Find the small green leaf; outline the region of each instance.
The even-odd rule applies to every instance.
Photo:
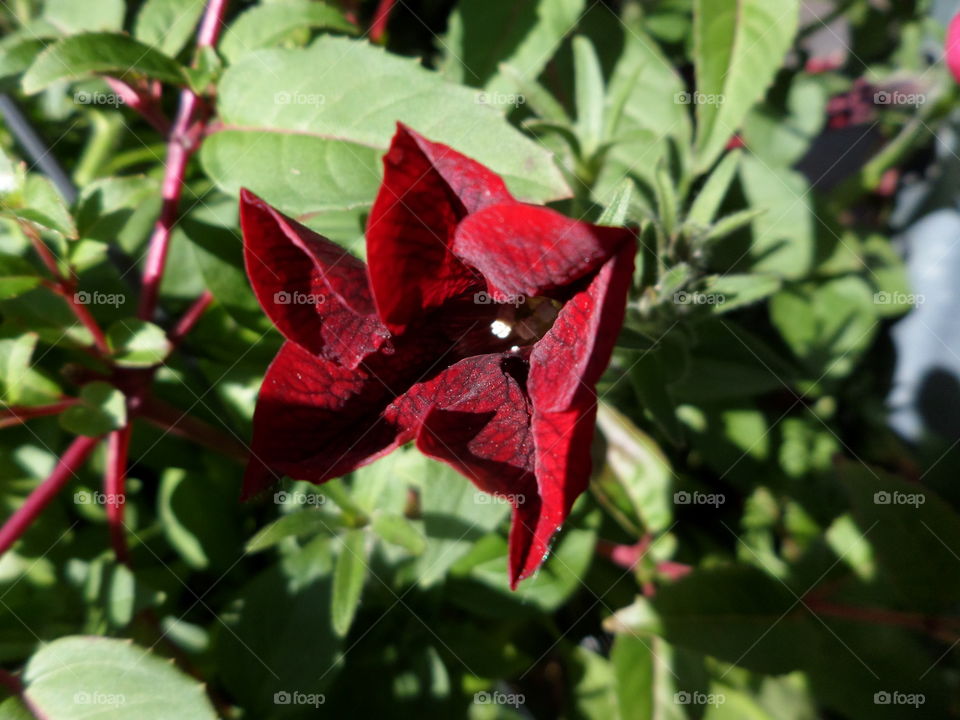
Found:
[[[677,223],[677,199],[675,187],[665,162],[661,162],[657,169],[655,178],[656,182],[655,186],[658,206],[660,224],[664,232],[668,237],[672,235]]]
[[[137,319],[117,320],[107,331],[107,339],[117,365],[128,367],[149,367],[161,363],[170,351],[170,343],[163,329],[149,322]]]
[[[751,274],[731,274],[733,275],[715,276],[706,279],[706,294],[720,297],[717,301],[711,304],[711,309],[718,314],[726,313],[750,304],[758,302],[778,292],[782,286],[783,282],[779,277],[773,275]]]
[[[707,244],[724,238],[749,225],[754,219],[769,211],[764,208],[749,208],[731,214],[724,217],[717,221],[707,232],[702,239],[702,243]]]
[[[0,300],[16,297],[37,286],[41,280],[35,268],[27,261],[19,256],[0,254]]]
[[[127,36],[113,33],[89,33],[66,38],[51,46],[38,57],[23,77],[22,82],[24,93],[33,94],[60,80],[76,80],[95,73],[112,73],[123,79],[129,79],[131,75],[141,75],[176,85],[187,85],[189,78],[183,67],[174,60],[152,47]]]
[[[421,555],[426,550],[426,540],[421,534],[407,519],[400,515],[389,513],[379,513],[373,517],[372,530],[382,539],[393,544],[404,548],[414,555]]]
[[[37,174],[29,174],[24,181],[22,195],[16,204],[3,203],[2,214],[32,222],[70,238],[77,238],[76,225],[62,197],[48,178]]]
[[[554,97],[548,89],[535,80],[524,75],[515,67],[507,63],[500,63],[499,68],[500,73],[514,82],[525,99],[525,104],[531,108],[539,118],[548,122],[555,123],[566,127],[570,126],[570,118],[560,102]]]
[[[736,174],[743,151],[735,150],[726,154],[707,179],[691,206],[687,216],[687,220],[697,226],[706,228],[712,224]]]
[[[135,25],[134,36],[139,40],[156,48],[170,57],[175,57],[182,49],[191,36],[205,6],[204,0],[147,0],[139,12]]]
[[[367,572],[366,555],[366,532],[361,529],[347,531],[344,537],[343,544],[336,563],[334,574],[331,612],[333,627],[338,636],[342,637],[346,636],[353,621],[362,591]]]
[[[69,432],[95,437],[123,427],[127,421],[126,399],[122,392],[106,382],[96,381],[84,385],[80,392],[80,403],[70,407],[59,416],[61,426]]]
[[[0,79],[18,75],[26,70],[32,63],[38,54],[46,47],[48,43],[40,39],[29,37],[12,36],[7,38],[0,46]]]
[[[60,396],[60,391],[56,384],[51,381],[32,367],[31,360],[38,341],[38,335],[34,333],[27,333],[15,338],[7,338],[0,340],[0,402],[9,405],[19,404],[32,405],[50,401]]]
[[[626,178],[618,185],[600,217],[598,218],[597,223],[601,225],[618,226],[623,226],[626,222],[633,193],[634,183],[632,179]]]
[[[218,49],[231,64],[250,51],[277,45],[294,32],[306,28],[328,29],[348,33],[356,33],[357,27],[349,22],[338,9],[324,3],[307,0],[280,0],[274,3],[258,5],[241,14],[227,30]]]
[[[590,40],[584,36],[576,36],[573,41],[577,117],[577,132],[582,141],[585,157],[591,157],[601,143],[603,132],[605,91],[603,76],[598,57]]]
[[[313,509],[308,509],[284,515],[260,530],[246,543],[245,551],[249,554],[253,554],[275,546],[288,537],[303,538],[324,532],[331,534],[345,527],[342,521],[334,515]]]

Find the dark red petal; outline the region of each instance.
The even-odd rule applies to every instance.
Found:
[[[605,263],[585,288],[571,297],[563,306],[553,326],[535,346],[531,354],[528,391],[535,407],[540,412],[561,411],[594,403],[594,387],[608,364],[624,318],[627,297],[632,279],[636,244],[632,236],[614,256]]]
[[[474,288],[483,289],[483,279],[453,256],[449,249],[457,223],[467,215],[491,204],[513,200],[502,180],[486,167],[444,145],[431,142],[399,123],[398,129],[384,158],[384,179],[369,216],[366,237],[371,283],[380,317],[393,332],[400,333],[426,309],[438,307],[446,300]]]
[[[240,205],[247,273],[255,293],[265,312],[287,338],[316,354],[354,369],[361,360],[388,343],[389,333],[375,313],[364,264],[337,245],[276,210],[252,193],[242,189]]]
[[[568,218],[550,209],[512,202],[489,206],[465,218],[457,228],[453,248],[455,255],[466,263],[478,269],[486,279],[491,293],[509,298],[517,296],[538,296],[568,285],[598,268],[635,236],[629,229],[594,225]]]
[[[372,461],[412,438],[411,434],[384,419],[381,412],[395,395],[384,382],[361,366],[352,370],[314,355],[293,342],[286,342],[266,373],[255,410],[251,457],[244,480],[243,497],[250,497],[271,486],[284,475],[317,483],[336,477]]]

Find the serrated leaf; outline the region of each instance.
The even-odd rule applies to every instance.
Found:
[[[255,50],[276,45],[293,32],[303,28],[327,29],[348,33],[356,33],[357,27],[348,21],[338,9],[326,4],[309,0],[281,0],[273,3],[255,6],[240,15],[227,30],[218,48],[228,62],[235,63],[244,55]]]
[[[96,381],[88,383],[82,387],[79,396],[81,402],[70,407],[59,415],[60,425],[68,431],[77,434],[96,437],[123,427],[127,421],[126,399],[122,392],[106,382]]]
[[[349,530],[344,536],[342,548],[338,556],[334,572],[331,609],[333,627],[338,636],[343,637],[348,633],[358,606],[367,572],[366,553],[366,532],[361,529]]]
[[[569,190],[546,150],[511,127],[497,110],[477,103],[476,92],[444,82],[439,75],[363,42],[340,37],[322,36],[310,48],[302,50],[263,50],[250,54],[226,71],[219,85],[219,109],[226,128],[206,138],[200,156],[207,173],[227,192],[235,195],[243,185],[287,211],[299,215],[321,211],[369,206],[377,191],[381,172],[379,159],[401,120],[434,141],[443,142],[489,166],[523,199],[538,202],[569,196]],[[351,74],[317,74],[316,67],[352,67]]]
[[[139,12],[135,25],[134,37],[146,44],[153,46],[170,57],[175,57],[183,48],[193,33],[205,5],[205,0],[147,0]]]
[[[36,93],[60,80],[74,80],[98,73],[112,74],[122,79],[140,75],[176,85],[188,85],[189,77],[184,68],[174,60],[152,47],[127,36],[113,33],[87,33],[66,38],[49,47],[37,57],[22,79],[23,90],[28,94]]]
[[[697,147],[697,166],[700,171],[706,170],[720,154],[729,139],[737,130],[749,110],[763,95],[790,47],[798,26],[799,0],[696,0],[694,10],[694,56],[697,80],[696,113],[698,124]]]
[[[108,329],[106,335],[108,344],[114,356],[114,363],[124,367],[149,367],[161,363],[170,351],[170,343],[163,329],[152,323],[131,318],[114,322]]]
[[[33,707],[47,717],[63,720],[78,720],[91,717],[92,713],[108,715],[113,720],[142,720],[149,717],[174,717],[184,720],[215,720],[217,716],[200,683],[181,672],[171,663],[128,641],[101,637],[69,636],[44,644],[29,661],[24,672],[25,696]]]

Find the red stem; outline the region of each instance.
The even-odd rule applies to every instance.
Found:
[[[248,459],[249,453],[246,447],[239,441],[215,427],[153,397],[145,397],[138,409],[138,417],[173,434],[244,462]]]
[[[57,291],[65,300],[73,313],[92,335],[94,344],[98,351],[104,355],[108,355],[111,352],[104,332],[87,308],[82,304],[77,301],[75,292],[72,287],[65,286],[61,281]]]
[[[173,329],[169,333],[168,337],[172,345],[177,346],[183,339],[195,326],[214,299],[212,294],[209,290],[205,290],[184,314]]]
[[[29,419],[59,414],[79,401],[74,398],[67,398],[62,401],[46,405],[36,406],[8,406],[0,410],[0,428],[18,425]]]
[[[60,459],[50,476],[31,493],[23,504],[0,528],[0,555],[6,552],[18,539],[83,463],[98,444],[101,438],[79,436],[72,443]]]
[[[371,24],[369,34],[372,41],[378,44],[382,40],[386,32],[391,13],[395,4],[395,0],[381,0],[378,6]]]
[[[149,87],[145,90],[138,90],[121,79],[106,76],[105,80],[114,92],[121,97],[124,103],[140,115],[155,129],[164,136],[170,132],[170,125],[168,120],[150,92]]]
[[[170,236],[177,219],[187,164],[197,145],[195,138],[201,137],[194,127],[197,111],[201,104],[199,96],[188,88],[181,90],[180,102],[173,126],[168,137],[165,174],[162,186],[163,206],[150,240],[148,253],[143,273],[143,288],[139,308],[139,318],[150,321],[154,312],[168,252]],[[215,45],[219,35],[228,0],[209,0],[198,32],[197,49]]]
[[[120,562],[128,566],[130,561],[126,538],[124,523],[126,467],[132,426],[128,425],[111,433],[108,438],[107,451],[107,464],[104,479],[104,491],[106,498],[106,512],[111,540],[116,558]]]

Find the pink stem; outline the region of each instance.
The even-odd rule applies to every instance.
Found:
[[[167,134],[170,130],[169,122],[148,91],[144,92],[139,91],[124,81],[113,77],[105,77],[106,82],[116,94],[121,97],[124,103],[140,115],[155,129],[163,135]]]
[[[107,451],[107,464],[104,479],[104,492],[106,496],[106,511],[111,540],[117,560],[128,566],[130,561],[124,526],[125,492],[126,469],[132,426],[128,425],[111,433],[108,438]]]
[[[68,398],[59,402],[38,406],[8,406],[0,410],[0,428],[22,424],[25,421],[33,418],[59,414],[79,401],[74,398]]]
[[[62,282],[58,291],[66,301],[73,313],[92,335],[95,346],[100,353],[107,355],[110,353],[110,348],[103,331],[92,315],[83,304],[79,303],[76,298],[76,294],[71,287],[64,286]]]
[[[371,24],[369,34],[372,41],[378,43],[382,40],[386,32],[392,10],[395,4],[395,0],[381,0],[378,6]]]
[[[101,438],[79,436],[74,440],[58,462],[51,475],[31,493],[23,504],[0,528],[0,555],[6,552],[18,539],[83,463],[98,444]]]
[[[179,108],[172,128],[168,137],[165,174],[162,186],[162,209],[151,238],[143,276],[143,291],[140,299],[139,318],[146,320],[152,319],[167,257],[171,232],[176,223],[187,164],[197,145],[193,128],[200,99],[192,90],[186,88],[181,91]],[[198,32],[197,49],[214,46],[219,36],[228,0],[209,0]]]
[[[175,346],[179,344],[183,339],[195,326],[214,299],[212,294],[209,290],[205,290],[180,319],[176,325],[171,331],[168,336],[171,344]]]

